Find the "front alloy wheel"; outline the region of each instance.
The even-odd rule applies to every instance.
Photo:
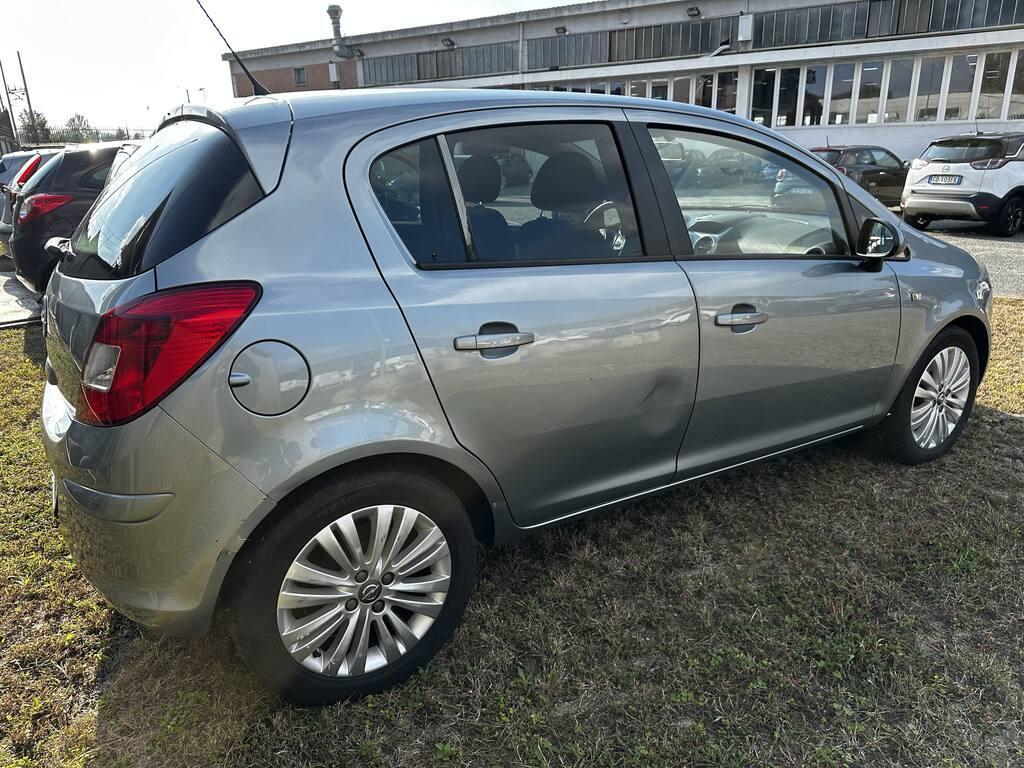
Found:
[[[971,365],[966,353],[960,347],[950,346],[937,353],[923,371],[916,387],[910,418],[911,431],[918,446],[927,450],[938,448],[952,434],[964,413],[971,387]]]
[[[981,371],[976,343],[964,328],[953,326],[941,331],[927,348],[908,376],[888,415],[873,431],[879,446],[895,460],[909,464],[916,464],[936,459],[950,449],[959,438],[971,414]]]
[[[430,629],[445,603],[451,574],[451,559],[445,535],[427,515],[410,508],[392,505],[377,505],[352,512],[327,525],[308,542],[289,567],[277,599],[277,621],[281,639],[292,658],[308,670],[321,675],[346,677],[376,671],[408,653]]]

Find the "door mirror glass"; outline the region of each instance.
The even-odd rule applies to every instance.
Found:
[[[897,228],[877,218],[868,218],[862,224],[858,241],[857,254],[866,258],[882,260],[895,254],[903,244]]]

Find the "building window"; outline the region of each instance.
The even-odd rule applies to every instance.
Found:
[[[1007,118],[1017,120],[1024,119],[1024,49],[1017,52],[1016,64],[1014,74],[1014,79],[1010,95],[1009,113]]]
[[[945,120],[965,120],[969,118],[971,97],[974,85],[978,55],[974,54],[953,55],[945,112]]]
[[[612,95],[619,96],[623,95],[624,91],[624,87],[622,81],[614,81],[610,83],[610,88],[609,93]]]
[[[298,67],[293,69],[294,83],[297,86],[303,86],[307,85],[306,67]]]
[[[584,82],[577,82],[570,85],[570,89],[572,93],[587,93],[587,84]]]
[[[808,67],[806,71],[805,89],[803,107],[802,124],[806,126],[821,125],[824,110],[825,90],[827,74],[827,66],[822,65]]]
[[[691,97],[691,77],[681,77],[675,79],[673,83],[673,93],[672,97],[674,101],[681,103],[690,103]]]
[[[758,124],[768,126],[772,125],[774,105],[776,74],[776,69],[754,69],[753,78],[751,120]]]
[[[850,109],[853,91],[854,64],[838,64],[834,65],[828,123],[833,125],[848,124],[850,116]]]
[[[1011,56],[1009,51],[986,54],[980,89],[976,119],[1000,119],[1002,112]]]
[[[630,96],[642,98],[647,97],[647,81],[632,81],[630,84]]]
[[[918,85],[917,98],[915,106],[916,121],[923,122],[938,120],[938,107],[945,64],[945,59],[941,57],[922,59]]]
[[[800,81],[800,68],[787,68],[780,72],[777,114],[775,123],[776,127],[787,127],[797,125],[798,100]]]
[[[861,65],[861,77],[859,89],[856,123],[874,124],[879,122],[879,115],[883,69],[883,61],[865,62]]]
[[[717,74],[717,98],[715,108],[721,111],[735,114],[736,110],[737,82],[737,71],[726,71]]]
[[[659,100],[668,100],[668,81],[656,81],[652,83],[651,94],[651,98]]]
[[[694,104],[704,107],[710,108],[713,106],[714,88],[714,75],[710,74],[703,74],[696,77],[695,95]]]
[[[911,59],[899,59],[891,61],[884,118],[886,122],[905,122],[909,115],[909,98],[915,62]]]
[[[607,94],[607,83],[601,82],[596,82],[590,84],[590,92],[592,93]]]

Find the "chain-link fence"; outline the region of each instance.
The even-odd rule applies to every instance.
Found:
[[[147,138],[154,133],[154,129],[131,128],[127,127],[74,129],[60,128],[44,128],[33,131],[29,126],[19,130],[19,137],[22,144],[27,146],[38,145],[89,143]]]

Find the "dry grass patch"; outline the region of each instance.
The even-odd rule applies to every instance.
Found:
[[[359,766],[492,765],[1007,765],[1024,763],[1024,574],[1024,417],[1021,368],[1024,357],[1023,301],[996,300],[993,358],[974,418],[959,447],[939,462],[913,469],[881,462],[851,440],[760,464],[529,538],[483,555],[477,591],[455,640],[427,670],[393,691],[349,705],[316,710],[293,709],[261,691],[220,634],[196,642],[153,638],[111,613],[70,562],[48,515],[48,480],[36,423],[42,377],[37,329],[0,332],[0,579],[0,764],[27,766],[67,764],[196,766],[335,765]]]

